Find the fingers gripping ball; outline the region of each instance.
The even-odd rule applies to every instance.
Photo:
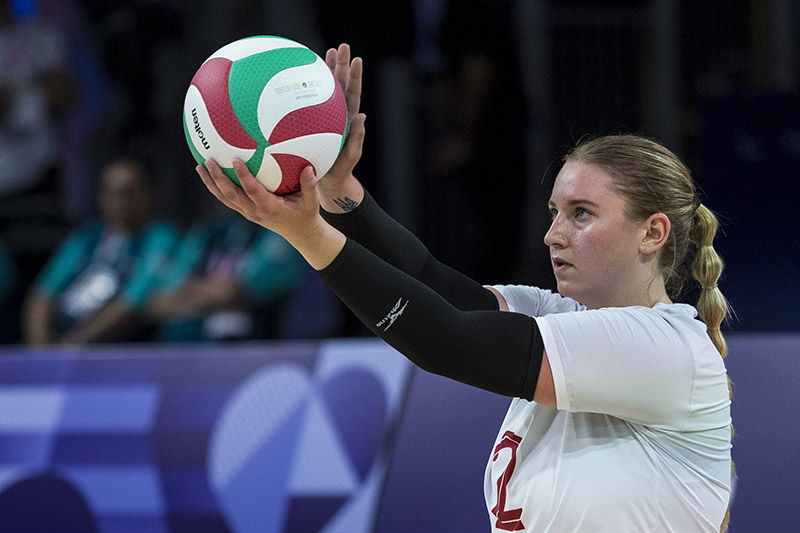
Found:
[[[212,158],[218,162],[225,172],[235,183],[239,183],[233,170],[233,159],[241,158],[253,174],[269,191],[283,196],[299,190],[299,176],[303,168],[311,164],[317,177],[323,176],[333,165],[343,145],[347,126],[347,109],[343,91],[333,74],[322,58],[303,45],[288,39],[272,36],[258,36],[238,40],[219,49],[200,66],[193,78],[186,95],[183,112],[185,136],[194,158],[201,164]]]

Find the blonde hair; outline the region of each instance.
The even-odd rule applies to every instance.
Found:
[[[708,335],[724,360],[727,355],[727,344],[719,327],[729,314],[729,304],[717,285],[723,269],[723,261],[712,246],[720,223],[713,212],[701,204],[691,173],[676,155],[660,144],[644,137],[632,135],[612,135],[590,139],[580,143],[564,157],[564,162],[577,161],[598,166],[612,177],[615,189],[626,201],[626,216],[632,220],[645,220],[655,213],[663,213],[669,218],[671,226],[669,238],[662,249],[659,264],[668,294],[673,299],[680,297],[690,272],[701,290],[696,306],[699,317],[706,325]],[[727,532],[729,508],[719,531]]]

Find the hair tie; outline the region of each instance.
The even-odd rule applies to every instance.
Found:
[[[703,285],[702,290],[713,290],[718,288],[717,284],[713,284],[715,285],[704,286]]]

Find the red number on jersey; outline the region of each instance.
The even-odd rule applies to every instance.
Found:
[[[496,528],[507,531],[519,531],[525,529],[521,520],[522,508],[509,510],[505,509],[507,486],[515,468],[517,450],[522,438],[507,430],[495,448],[492,460],[496,461],[500,451],[506,448],[510,449],[511,453],[511,457],[503,473],[497,480],[498,498],[497,503],[491,511],[497,518],[495,526]]]

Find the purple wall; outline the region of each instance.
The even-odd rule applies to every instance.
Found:
[[[45,501],[82,497],[86,505],[74,508],[92,516],[101,531],[118,531],[134,526],[146,531],[230,531],[237,514],[247,522],[268,520],[260,503],[252,513],[243,503],[242,494],[273,494],[271,501],[285,501],[272,512],[286,527],[258,528],[262,531],[315,531],[324,521],[340,523],[333,531],[397,533],[438,531],[487,532],[490,526],[482,495],[484,465],[510,400],[413,369],[380,341],[367,339],[354,342],[257,344],[234,348],[207,346],[181,350],[161,347],[125,347],[58,352],[32,357],[21,348],[0,351],[0,518],[9,509],[17,516],[27,500],[34,519]],[[739,474],[732,510],[731,533],[797,531],[795,510],[800,491],[800,433],[795,406],[800,405],[800,334],[730,334],[728,367],[734,384],[733,415],[736,432],[733,453]],[[215,452],[257,437],[264,454],[250,456],[251,467],[239,470],[247,474],[258,467],[269,473],[221,482],[208,472]],[[286,436],[286,443],[245,433],[224,443],[223,434],[275,425],[274,417],[259,418],[270,409],[249,409],[266,395],[297,411],[300,425],[269,434]],[[285,373],[308,389],[294,399],[269,392],[270,383],[282,382]],[[127,487],[124,501],[101,489],[106,482]],[[280,475],[274,450],[298,450],[286,457],[287,470]],[[12,496],[7,489],[13,481],[27,481]],[[357,467],[348,474],[348,462]]]
[[[415,369],[409,394],[399,431],[392,463],[389,469],[377,526],[380,533],[398,533],[434,531],[485,532],[489,530],[489,520],[483,497],[483,475],[487,460],[510,399],[480,390]]]
[[[735,432],[733,454],[737,469],[738,482],[732,508],[731,533],[744,533],[761,531],[778,532],[791,532],[800,530],[798,523],[798,499],[800,495],[800,419],[797,412],[800,405],[800,334],[745,334],[730,337],[729,375],[733,383],[733,398],[732,413]]]

